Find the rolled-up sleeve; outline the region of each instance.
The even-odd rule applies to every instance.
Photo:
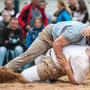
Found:
[[[62,33],[64,36],[64,37],[68,43],[72,43],[77,42],[80,40],[81,35],[79,31],[77,30],[72,30],[71,28],[66,30]]]

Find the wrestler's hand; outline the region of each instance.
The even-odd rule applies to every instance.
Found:
[[[90,27],[83,29],[81,33],[84,37],[89,36],[90,36]]]
[[[70,63],[71,57],[69,57],[68,61],[65,56],[65,54],[63,58],[62,58],[60,55],[58,60],[57,58],[58,62],[56,63],[60,64],[60,69],[63,71],[61,72],[66,72],[67,69],[70,69]]]

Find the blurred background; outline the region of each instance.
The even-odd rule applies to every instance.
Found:
[[[59,22],[66,21],[77,21],[81,22],[90,26],[90,0],[0,0],[0,66],[2,66],[4,65],[14,58],[26,51],[37,37],[38,35],[45,27],[46,26],[52,23],[55,24]],[[19,69],[20,72],[25,69],[31,66],[36,65],[34,64],[36,63],[32,62]]]
[[[51,14],[53,18],[54,16],[53,17],[54,12],[57,10],[56,3],[57,5],[57,0],[46,0],[47,4],[46,10],[48,10]],[[14,2],[15,7],[17,11],[20,11],[23,7],[31,2],[31,0],[13,0]],[[0,8],[1,6],[0,11],[2,11],[3,10],[5,6],[4,2],[6,1],[4,0],[0,0]],[[90,17],[90,0],[84,0],[86,4],[88,9],[89,15]],[[68,0],[65,0],[68,6],[69,3]]]

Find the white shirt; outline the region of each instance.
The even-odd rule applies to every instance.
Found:
[[[71,67],[73,71],[74,75],[74,77],[77,83],[81,83],[85,78],[89,72],[89,69],[86,68],[90,66],[90,62],[88,57],[85,52],[87,48],[90,49],[90,47],[88,45],[82,46],[74,45],[70,45],[68,46],[67,46],[63,48],[63,53],[65,54],[67,61],[70,56],[71,56]],[[57,62],[55,54],[53,48],[49,50],[46,54],[47,56],[51,56],[49,54],[51,50],[51,55],[53,60],[56,65],[56,66],[60,68],[60,66]]]

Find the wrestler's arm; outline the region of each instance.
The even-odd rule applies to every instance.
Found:
[[[73,73],[70,67],[71,66],[65,68],[66,75],[67,74],[69,79],[71,83],[75,85],[80,85],[75,81]]]
[[[62,48],[67,45],[68,45],[68,44],[65,38],[64,39],[64,35],[63,34],[59,36],[53,43],[53,47],[56,57],[59,58],[59,56],[63,57],[63,55]]]
[[[74,76],[74,75],[71,69],[70,64],[70,59],[72,58],[69,58],[69,60],[66,60],[65,54],[63,59],[60,55],[59,58],[58,60],[57,58],[58,62],[56,62],[60,64],[60,69],[65,71],[62,71],[66,73],[66,76],[67,74],[70,82],[71,83],[75,85],[80,85],[75,81]]]

